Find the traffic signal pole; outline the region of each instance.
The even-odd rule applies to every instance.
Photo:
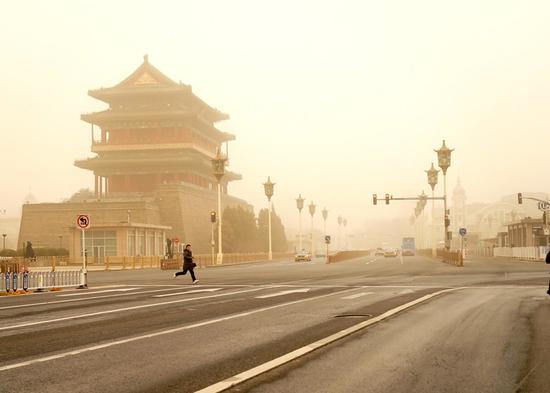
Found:
[[[546,237],[546,243],[548,247],[550,244],[550,227],[548,224],[548,216],[550,213],[550,201],[546,200],[546,201],[538,198],[532,197],[528,197],[524,196],[521,192],[517,194],[518,204],[523,204],[523,199],[532,200],[538,202],[538,206],[539,210],[543,211],[543,225]]]
[[[447,239],[448,234],[447,233],[450,223],[447,212],[446,207],[446,196],[438,197],[434,196],[432,192],[432,197],[427,196],[423,192],[423,195],[415,197],[395,197],[389,194],[385,194],[385,204],[389,205],[389,201],[420,201],[424,202],[424,206],[421,206],[423,212],[425,204],[428,200],[434,201],[439,200],[444,201],[444,206],[445,210],[444,219],[445,236],[444,240],[446,249],[448,244]],[[373,194],[373,205],[376,205],[378,200],[377,194]]]

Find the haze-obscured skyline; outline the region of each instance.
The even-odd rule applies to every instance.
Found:
[[[0,20],[2,130],[1,134],[3,183],[0,207],[15,215],[29,189],[41,202],[62,200],[82,188],[93,188],[93,174],[73,166],[74,159],[91,156],[89,125],[79,120],[81,113],[104,109],[106,105],[86,95],[89,89],[112,86],[130,74],[148,53],[150,62],[174,80],[193,85],[193,92],[212,106],[230,114],[231,120],[219,123],[219,129],[236,134],[236,141],[229,143],[231,170],[243,174],[243,180],[231,184],[230,193],[254,204],[256,212],[267,204],[262,185],[269,175],[276,184],[274,203],[287,228],[298,225],[294,199],[299,193],[328,210],[332,229],[339,213],[348,218],[351,228],[360,227],[365,220],[412,213],[413,204],[372,207],[372,194],[412,195],[429,190],[424,172],[436,158],[434,151],[444,139],[455,150],[447,184],[451,191],[459,175],[470,201],[493,201],[508,193],[548,191],[548,151],[550,118],[547,108],[550,98],[550,5],[543,1],[517,2],[493,1],[341,2],[162,2],[57,1],[52,3],[32,2],[5,2]]]

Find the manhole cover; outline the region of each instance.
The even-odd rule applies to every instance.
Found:
[[[336,318],[368,318],[373,316],[370,314],[341,314],[333,316]]]

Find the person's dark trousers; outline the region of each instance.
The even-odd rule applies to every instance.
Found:
[[[550,294],[550,280],[549,282],[549,287],[547,293],[549,296]]]
[[[179,272],[178,272],[174,275],[178,276],[181,275],[185,275],[189,270],[192,280],[195,281],[196,279],[196,278],[194,274],[194,268],[189,268],[184,266],[183,271]]]

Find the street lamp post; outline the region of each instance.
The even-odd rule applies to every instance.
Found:
[[[265,193],[268,199],[268,233],[269,243],[268,260],[271,261],[273,257],[272,254],[272,237],[271,220],[272,204],[271,199],[273,195],[274,191],[274,187],[275,183],[272,183],[269,176],[267,182],[263,184]]]
[[[328,211],[325,206],[325,208],[321,211],[324,222],[324,234],[326,237],[327,233],[326,226],[326,222],[328,215]]]
[[[302,251],[303,247],[302,242],[302,219],[301,212],[304,206],[304,198],[302,198],[301,193],[298,198],[296,200],[297,207],[299,211],[299,251]]]
[[[341,245],[341,230],[342,220],[343,220],[341,216],[338,216],[337,220],[338,222],[338,249],[340,252],[342,248]]]
[[[324,235],[326,238],[327,234],[326,226],[326,222],[328,215],[328,211],[325,206],[321,212],[322,214],[322,215],[324,223]],[[325,239],[326,247],[326,254],[325,256],[328,264],[328,247],[329,245],[327,241]]]
[[[221,199],[221,180],[224,175],[227,158],[222,155],[220,148],[218,148],[217,152],[215,157],[211,160],[213,169],[213,173],[218,183],[218,248],[218,252],[216,260],[216,264],[220,265],[223,263],[222,240],[222,222]]]
[[[430,169],[425,171],[428,177],[428,184],[430,185],[432,192],[432,198],[435,196],[435,187],[438,182],[438,176],[439,170],[435,169],[433,161]],[[432,256],[435,257],[436,255],[435,232],[434,229],[435,224],[434,217],[435,200],[433,198],[432,200],[431,217],[431,234]]]
[[[316,207],[312,200],[312,202],[308,205],[310,216],[311,214],[311,233],[310,237],[311,243],[311,247],[310,251],[313,258],[315,255],[314,251],[314,247],[313,228],[314,228],[313,223],[313,218],[315,213]]]
[[[3,240],[3,250],[5,250],[6,246],[6,240],[7,234],[3,233],[5,234],[2,234]]]
[[[347,227],[347,219],[343,219],[342,224],[343,222],[344,230],[344,250],[348,251],[348,244]]]
[[[448,237],[448,229],[450,222],[448,217],[447,202],[447,198],[446,175],[447,171],[451,164],[451,154],[454,149],[449,149],[446,145],[444,139],[442,146],[439,150],[434,150],[438,156],[438,164],[441,169],[443,173],[444,183],[444,232],[445,230],[444,236],[445,248],[449,251],[450,245]]]

